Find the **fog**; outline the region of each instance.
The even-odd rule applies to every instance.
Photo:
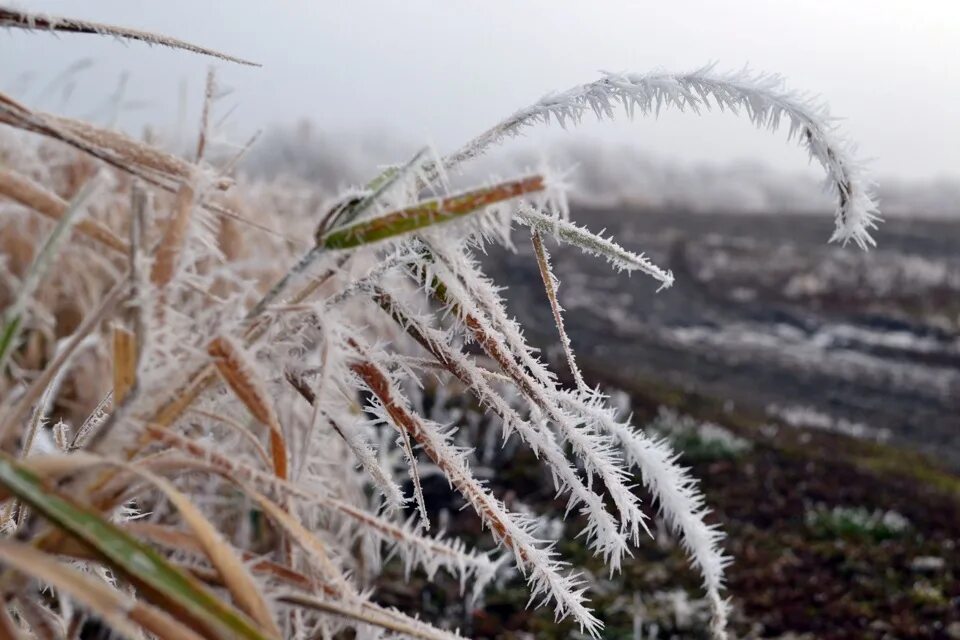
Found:
[[[28,9],[118,23],[165,33],[260,62],[261,69],[217,63],[220,82],[231,91],[220,103],[220,138],[242,143],[252,132],[310,121],[314,129],[338,138],[345,164],[358,165],[365,176],[376,164],[400,160],[389,153],[426,143],[446,151],[543,94],[597,78],[598,70],[641,71],[657,68],[687,70],[715,60],[722,69],[752,68],[783,73],[790,87],[822,95],[877,177],[888,184],[945,185],[948,194],[960,177],[960,128],[955,124],[960,85],[955,37],[960,31],[960,5],[953,2],[740,2],[604,3],[558,2],[442,3],[417,0],[405,3],[284,1],[268,4],[243,0],[226,3],[43,0],[18,4]],[[31,105],[118,125],[137,134],[146,124],[165,133],[170,143],[194,134],[208,59],[185,53],[82,35],[50,35],[7,30],[0,33],[0,88]],[[664,175],[686,175],[718,183],[708,195],[738,194],[734,201],[767,202],[755,193],[743,194],[739,184],[721,185],[725,180],[756,171],[805,186],[821,176],[802,150],[732,114],[662,114],[659,118],[586,124],[571,135],[554,126],[532,130],[515,148],[527,149],[564,140],[561,156],[570,159],[570,144],[583,152],[575,158],[585,172],[584,152],[594,161],[624,153],[630,167],[646,172],[638,185],[664,185]],[[366,141],[365,150],[350,150],[347,140]]]
[[[462,174],[450,176],[455,185],[466,186],[495,177],[546,169],[562,173],[573,203],[604,207],[677,208],[700,212],[778,213],[812,213],[825,216],[835,205],[823,184],[821,173],[776,168],[758,158],[719,162],[671,160],[628,143],[575,137],[553,140],[544,148],[523,140],[471,162]],[[302,125],[270,128],[241,166],[253,177],[303,180],[333,197],[339,190],[368,179],[373,169],[394,159],[410,157],[419,147],[416,143],[379,132],[362,135],[321,131]],[[922,179],[887,176],[876,185],[884,217],[960,219],[960,180],[947,177]]]

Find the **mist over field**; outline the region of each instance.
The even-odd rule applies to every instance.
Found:
[[[573,140],[556,142],[537,149],[521,137],[507,148],[480,159],[451,178],[456,182],[483,179],[545,165],[562,172],[571,189],[569,196],[576,203],[597,207],[677,208],[700,212],[777,214],[783,212],[828,215],[832,205],[819,178],[804,172],[788,172],[757,159],[734,162],[693,163],[667,159],[624,142],[614,143],[580,138],[573,134]],[[299,178],[333,192],[345,185],[360,182],[374,170],[411,154],[418,146],[387,132],[347,133],[320,130],[306,120],[297,125],[269,127],[243,166],[251,175],[272,178],[283,175]],[[878,179],[877,188],[885,217],[952,219],[960,217],[960,180],[946,176],[907,180],[892,174]]]

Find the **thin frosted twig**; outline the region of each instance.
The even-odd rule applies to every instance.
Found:
[[[566,332],[562,315],[562,310],[557,297],[557,290],[559,283],[552,271],[547,250],[538,231],[534,229],[531,233],[531,239],[538,266],[563,350],[569,367],[578,389],[585,392],[587,388],[576,362],[569,337]]]
[[[85,446],[90,436],[98,430],[108,419],[110,415],[110,409],[113,403],[113,393],[112,389],[103,396],[94,409],[75,432],[72,440],[69,445],[68,450],[76,449]]]
[[[413,491],[414,497],[420,517],[420,521],[425,530],[430,530],[430,524],[422,488],[418,464],[409,433],[405,430],[400,430],[398,441],[407,459],[410,477],[413,485]]]
[[[372,408],[387,422],[391,423],[399,430],[406,430],[417,442],[480,516],[499,542],[514,553],[518,567],[526,573],[532,592],[532,601],[541,598],[554,600],[556,617],[571,616],[592,636],[598,637],[603,625],[584,604],[584,590],[580,576],[561,576],[551,547],[544,548],[532,534],[532,522],[510,511],[475,478],[466,461],[464,452],[450,443],[448,432],[416,415],[396,388],[386,371],[367,357],[365,349],[357,345],[358,360],[351,366],[354,372],[377,399],[379,403]]]
[[[725,569],[731,562],[719,546],[725,536],[718,526],[706,524],[705,518],[709,512],[703,494],[688,469],[678,464],[678,457],[665,439],[652,439],[627,423],[617,420],[612,409],[603,406],[601,397],[582,398],[576,394],[564,393],[561,399],[564,405],[582,415],[619,441],[629,465],[640,470],[644,486],[657,498],[661,513],[694,565],[700,572],[712,613],[711,629],[715,639],[727,638],[726,629],[729,605],[722,596]]]
[[[374,485],[381,493],[386,501],[388,512],[398,512],[406,501],[400,488],[392,478],[389,473],[380,463],[377,458],[376,453],[371,446],[360,434],[357,429],[347,429],[342,427],[325,412],[320,410],[323,416],[333,429],[337,432],[354,454],[362,467],[369,475]],[[422,494],[419,499],[422,501]]]
[[[486,408],[501,417],[505,438],[515,431],[538,458],[542,457],[552,474],[557,495],[569,493],[567,512],[582,504],[581,513],[587,517],[588,524],[583,533],[590,548],[612,566],[618,566],[621,557],[628,552],[628,544],[624,536],[617,529],[615,521],[606,508],[601,497],[585,485],[548,429],[523,419],[511,405],[487,383],[486,377],[490,372],[483,372],[466,355],[450,346],[442,333],[421,320],[385,291],[379,290],[374,295],[375,301],[446,369],[464,384]]]
[[[195,161],[198,163],[203,159],[210,133],[210,113],[216,90],[216,77],[214,68],[210,67],[207,74],[200,126],[195,157]]]
[[[444,158],[443,166],[448,169],[483,153],[491,147],[535,124],[555,120],[562,126],[580,123],[586,113],[591,112],[599,119],[612,119],[619,104],[628,116],[658,114],[664,107],[697,112],[714,107],[745,113],[757,127],[776,130],[785,119],[788,124],[788,139],[797,139],[825,170],[829,187],[836,199],[835,230],[830,240],[845,243],[852,240],[864,250],[875,244],[870,232],[880,219],[872,183],[854,154],[854,149],[838,131],[825,105],[809,97],[786,89],[782,76],[745,70],[731,73],[717,73],[713,64],[688,73],[605,73],[599,80],[546,96],[530,106],[516,112]]]
[[[464,328],[513,381],[530,408],[534,419],[547,420],[554,424],[563,440],[571,444],[576,455],[583,463],[588,473],[588,485],[594,474],[600,477],[610,493],[621,515],[621,526],[633,541],[638,541],[641,529],[646,530],[645,516],[639,508],[637,498],[630,490],[627,476],[622,467],[621,455],[607,436],[597,433],[591,425],[586,425],[563,409],[557,401],[558,388],[552,379],[546,382],[529,373],[518,358],[525,355],[527,360],[539,364],[520,335],[515,335],[512,345],[501,330],[479,309],[467,290],[445,264],[440,261],[424,266],[432,272],[425,282],[433,282],[432,291],[439,301],[451,309]],[[620,555],[610,554],[609,561],[612,570],[619,569]],[[479,279],[466,272],[460,272],[472,282],[479,283]],[[498,306],[502,304],[495,295],[490,295],[490,302]],[[447,252],[446,259],[452,261],[456,257]],[[462,255],[460,267],[467,268]]]
[[[629,272],[636,270],[647,274],[661,283],[660,289],[671,287],[675,281],[671,270],[664,270],[653,263],[643,254],[638,254],[628,251],[612,240],[603,237],[573,223],[541,212],[531,207],[521,207],[516,214],[516,218],[522,223],[539,232],[551,235],[560,241],[571,244],[587,254],[605,258],[615,269]]]
[[[277,595],[278,601],[327,613],[390,630],[408,637],[426,640],[463,640],[463,636],[438,629],[416,619],[403,616],[404,619],[398,620],[399,612],[387,610],[371,602],[357,603],[350,603],[329,599],[323,599],[302,593],[288,592]]]
[[[71,33],[92,34],[110,36],[122,39],[141,41],[149,45],[158,45],[187,51],[249,66],[260,66],[259,64],[196,45],[174,38],[150,32],[96,22],[55,16],[42,13],[31,13],[10,7],[0,7],[0,27],[17,28],[32,30],[45,30]]]

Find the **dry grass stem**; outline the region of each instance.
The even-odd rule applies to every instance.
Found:
[[[0,194],[53,220],[60,220],[68,209],[69,203],[31,180],[10,170],[0,169]],[[129,250],[127,244],[113,233],[109,228],[94,220],[84,219],[76,223],[73,230],[90,238],[110,249],[125,255]]]
[[[113,360],[113,394],[114,402],[118,405],[123,402],[127,394],[135,384],[137,360],[137,346],[135,334],[121,327],[114,327],[112,332]]]
[[[221,376],[237,397],[244,404],[254,417],[269,429],[272,459],[275,472],[278,478],[287,479],[288,473],[287,450],[283,430],[272,404],[269,393],[240,348],[225,338],[218,338],[209,345],[208,350]]]
[[[557,295],[558,282],[552,272],[549,260],[549,255],[538,231],[534,230],[531,233],[531,239],[539,270],[557,329],[562,347],[569,367],[578,389],[582,391],[587,391],[587,386],[577,365],[569,338],[566,332],[562,316],[562,312]]]
[[[54,16],[43,13],[32,13],[9,7],[0,7],[0,26],[36,30],[46,30],[69,33],[103,35],[144,42],[149,45],[158,45],[187,51],[249,66],[260,66],[255,63],[160,34],[96,22]]]

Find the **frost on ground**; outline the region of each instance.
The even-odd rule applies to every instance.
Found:
[[[768,413],[793,426],[831,431],[858,438],[872,439],[883,442],[890,438],[890,431],[885,429],[879,430],[873,429],[866,425],[841,418],[835,418],[809,407],[796,406],[782,407],[772,405],[767,408]]]

